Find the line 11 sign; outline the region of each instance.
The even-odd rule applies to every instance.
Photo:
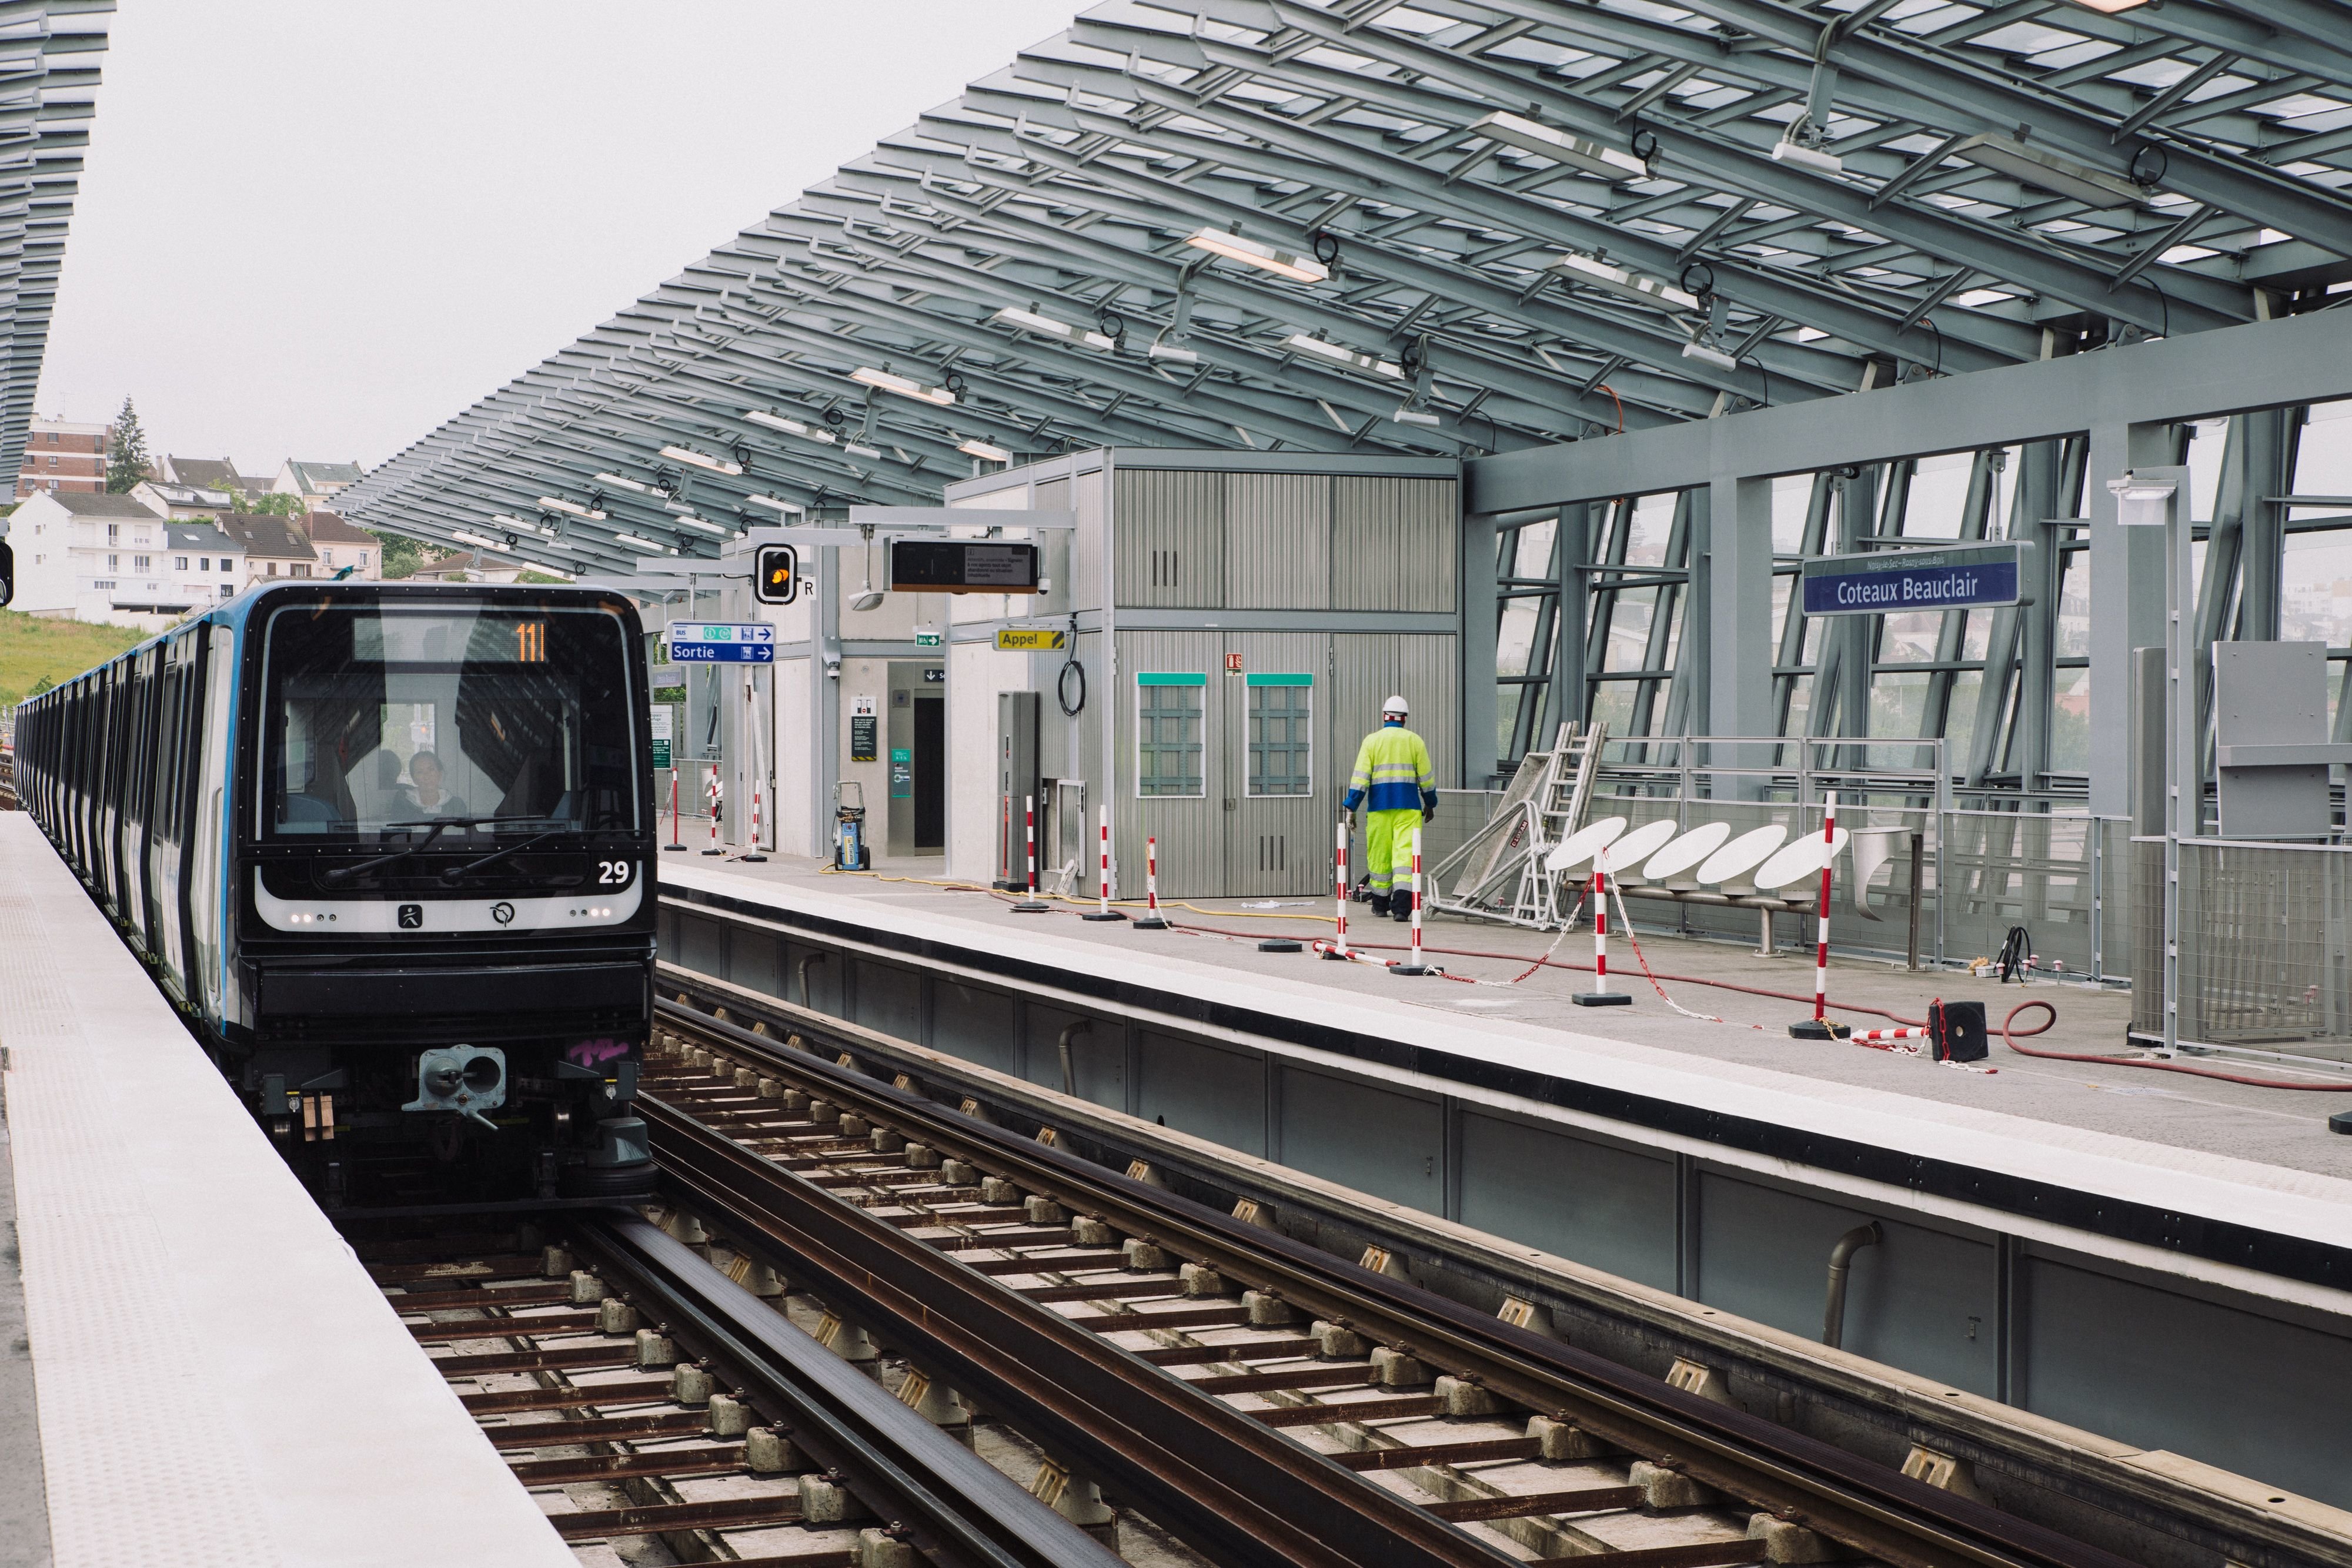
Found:
[[[2023,545],[2014,541],[1927,549],[1898,549],[1805,560],[1801,567],[1802,612],[1813,616],[1894,613],[2012,606],[2021,601]]]

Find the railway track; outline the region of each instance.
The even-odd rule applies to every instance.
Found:
[[[2117,1555],[1550,1338],[1530,1311],[1486,1316],[1399,1280],[1377,1248],[1350,1262],[1257,1224],[1246,1197],[1229,1214],[1162,1188],[1142,1163],[1124,1175],[987,1120],[978,1103],[943,1103],[904,1071],[885,1081],[858,1061],[852,1035],[780,1007],[782,1038],[677,1001],[663,1003],[644,1106],[657,1155],[686,1205],[824,1298],[833,1312],[982,1405],[1052,1440],[1111,1496],[1135,1503],[1220,1563],[1447,1565],[1598,1557],[1607,1568],[1862,1559],[1916,1568],[2122,1563]]]
[[[595,1564],[727,1561],[774,1568],[913,1568],[922,1562],[969,1568],[1118,1568],[1121,1559],[904,1398],[814,1342],[768,1302],[782,1291],[773,1274],[720,1253],[734,1280],[695,1248],[625,1210],[561,1213],[504,1229],[433,1232],[426,1223],[346,1218],[346,1235],[373,1279],[583,1563]]]

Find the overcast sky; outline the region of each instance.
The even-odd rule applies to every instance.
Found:
[[[281,458],[379,463],[961,88],[1063,27],[1088,0],[120,0],[37,406],[43,414],[98,423],[132,396],[155,454],[233,458],[246,473],[271,473]]]

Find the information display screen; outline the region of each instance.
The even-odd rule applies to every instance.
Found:
[[[1038,548],[1033,543],[998,540],[964,540],[893,539],[890,548],[890,585],[892,591],[1038,593]]]

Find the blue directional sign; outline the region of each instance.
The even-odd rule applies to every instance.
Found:
[[[670,658],[675,663],[714,663],[772,664],[775,657],[775,627],[763,623],[732,624],[698,623],[674,623],[669,631]]]
[[[1802,611],[1809,615],[1844,615],[1958,610],[2015,605],[2021,599],[2022,543],[2005,542],[1926,549],[1893,549],[1869,554],[1804,560],[1801,569]]]

